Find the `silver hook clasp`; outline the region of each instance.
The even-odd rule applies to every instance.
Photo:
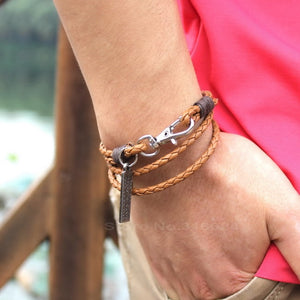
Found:
[[[189,127],[185,130],[173,133],[177,125],[181,123],[181,117],[180,117],[175,121],[172,124],[166,128],[155,138],[158,145],[164,144],[170,141],[173,143],[171,144],[177,145],[177,139],[189,134],[193,129],[195,125],[195,121],[191,118]]]
[[[143,140],[148,140],[149,146],[155,151],[150,153],[142,152],[141,151],[141,155],[149,157],[157,155],[159,152],[159,146],[166,143],[170,141],[173,143],[171,144],[177,145],[177,139],[189,134],[193,129],[195,125],[195,121],[191,118],[189,127],[185,130],[173,133],[175,129],[181,122],[182,117],[179,117],[179,118],[161,132],[158,136],[154,137],[150,135],[146,135],[139,138],[138,142],[140,142]]]

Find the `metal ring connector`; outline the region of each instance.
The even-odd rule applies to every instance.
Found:
[[[146,157],[150,157],[154,156],[158,154],[160,150],[159,149],[159,144],[157,142],[156,138],[155,138],[151,135],[144,135],[138,139],[137,143],[139,143],[143,140],[148,140],[149,146],[156,151],[148,153],[146,152],[141,152],[140,154]]]
[[[126,167],[124,166],[130,167],[134,166],[137,162],[138,158],[138,154],[135,154],[135,156],[127,157],[124,154],[125,148],[126,150],[127,145],[123,145],[123,146],[116,148],[113,150],[112,157],[115,163],[121,165],[123,166],[121,167]],[[131,164],[130,162],[131,160]]]

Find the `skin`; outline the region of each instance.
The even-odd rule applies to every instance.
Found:
[[[263,153],[256,145],[242,137],[221,132],[220,141],[215,153],[201,169],[185,181],[165,191],[150,196],[134,197],[132,207],[132,217],[139,238],[152,269],[159,283],[172,299],[213,299],[227,296],[242,288],[250,281],[261,262],[270,242],[274,241],[295,272],[300,278],[300,197],[287,178],[268,156]],[[93,0],[89,1],[67,0],[54,0],[55,4],[80,66],[92,97],[101,139],[109,149],[136,140],[144,134],[156,135],[177,118],[180,113],[201,97],[201,93],[185,43],[175,1],[171,0]],[[146,186],[173,176],[195,161],[208,144],[212,132],[210,127],[198,141],[180,156],[180,165],[177,160],[156,171],[135,181],[136,186]],[[149,162],[142,157],[139,162],[144,165]]]

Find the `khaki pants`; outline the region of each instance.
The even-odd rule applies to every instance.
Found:
[[[118,231],[121,253],[128,281],[130,300],[169,300],[168,296],[160,287],[157,283],[152,273],[148,264],[144,253],[136,235],[132,223],[128,222],[129,223],[118,224]],[[256,277],[241,290],[233,295],[222,299],[233,300],[300,300],[300,285],[296,285],[268,280]],[[119,193],[115,190],[111,190],[111,199],[114,207],[116,219],[118,219],[119,209]]]

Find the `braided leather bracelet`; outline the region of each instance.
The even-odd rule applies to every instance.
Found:
[[[169,153],[152,163],[132,171],[134,176],[139,176],[143,174],[146,174],[164,165],[169,162],[178,157],[178,155],[184,151],[198,139],[204,132],[207,128],[211,122],[213,114],[211,112],[207,117],[201,124],[195,132],[190,136],[178,147]],[[122,174],[122,168],[116,167],[116,163],[112,157],[112,152],[114,151],[107,150],[103,144],[100,144],[99,151],[103,154],[109,168],[112,174]]]
[[[99,150],[103,154],[108,166],[108,171],[109,179],[113,187],[121,191],[120,210],[119,222],[125,222],[130,220],[130,211],[131,195],[146,195],[161,191],[182,181],[191,175],[205,163],[214,151],[218,142],[219,130],[217,123],[212,119],[213,115],[212,110],[217,102],[217,99],[213,98],[210,92],[206,91],[202,93],[203,97],[182,114],[178,119],[165,129],[156,138],[150,135],[146,135],[140,138],[136,144],[130,144],[119,147],[113,150],[107,150],[101,142]],[[155,185],[142,188],[133,188],[133,176],[139,176],[150,172],[164,165],[170,161],[176,158],[199,138],[208,127],[212,122],[213,132],[210,143],[207,150],[190,166],[186,170],[171,178]],[[138,160],[138,155],[149,156],[156,156],[159,152],[160,146],[168,142],[172,142],[173,144],[177,144],[177,139],[185,137],[187,135],[187,139],[179,146],[168,154],[149,164],[132,171],[132,168]],[[175,132],[177,126],[188,128],[187,129]],[[121,184],[118,180],[116,176],[121,174]],[[193,130],[199,122],[201,122],[196,130]]]
[[[190,166],[184,171],[177,175],[167,180],[152,186],[150,186],[143,188],[132,188],[132,194],[137,196],[153,194],[153,193],[165,190],[165,189],[178,183],[184,180],[190,176],[202,166],[208,159],[214,151],[216,147],[218,141],[219,135],[219,129],[217,123],[212,119],[213,130],[213,134],[209,145],[207,150],[202,154],[198,160],[197,160]],[[116,173],[113,172],[111,168],[108,171],[110,181],[113,187],[118,188],[116,189],[121,190],[121,186],[120,182],[116,178]],[[158,165],[156,161],[153,165]]]

